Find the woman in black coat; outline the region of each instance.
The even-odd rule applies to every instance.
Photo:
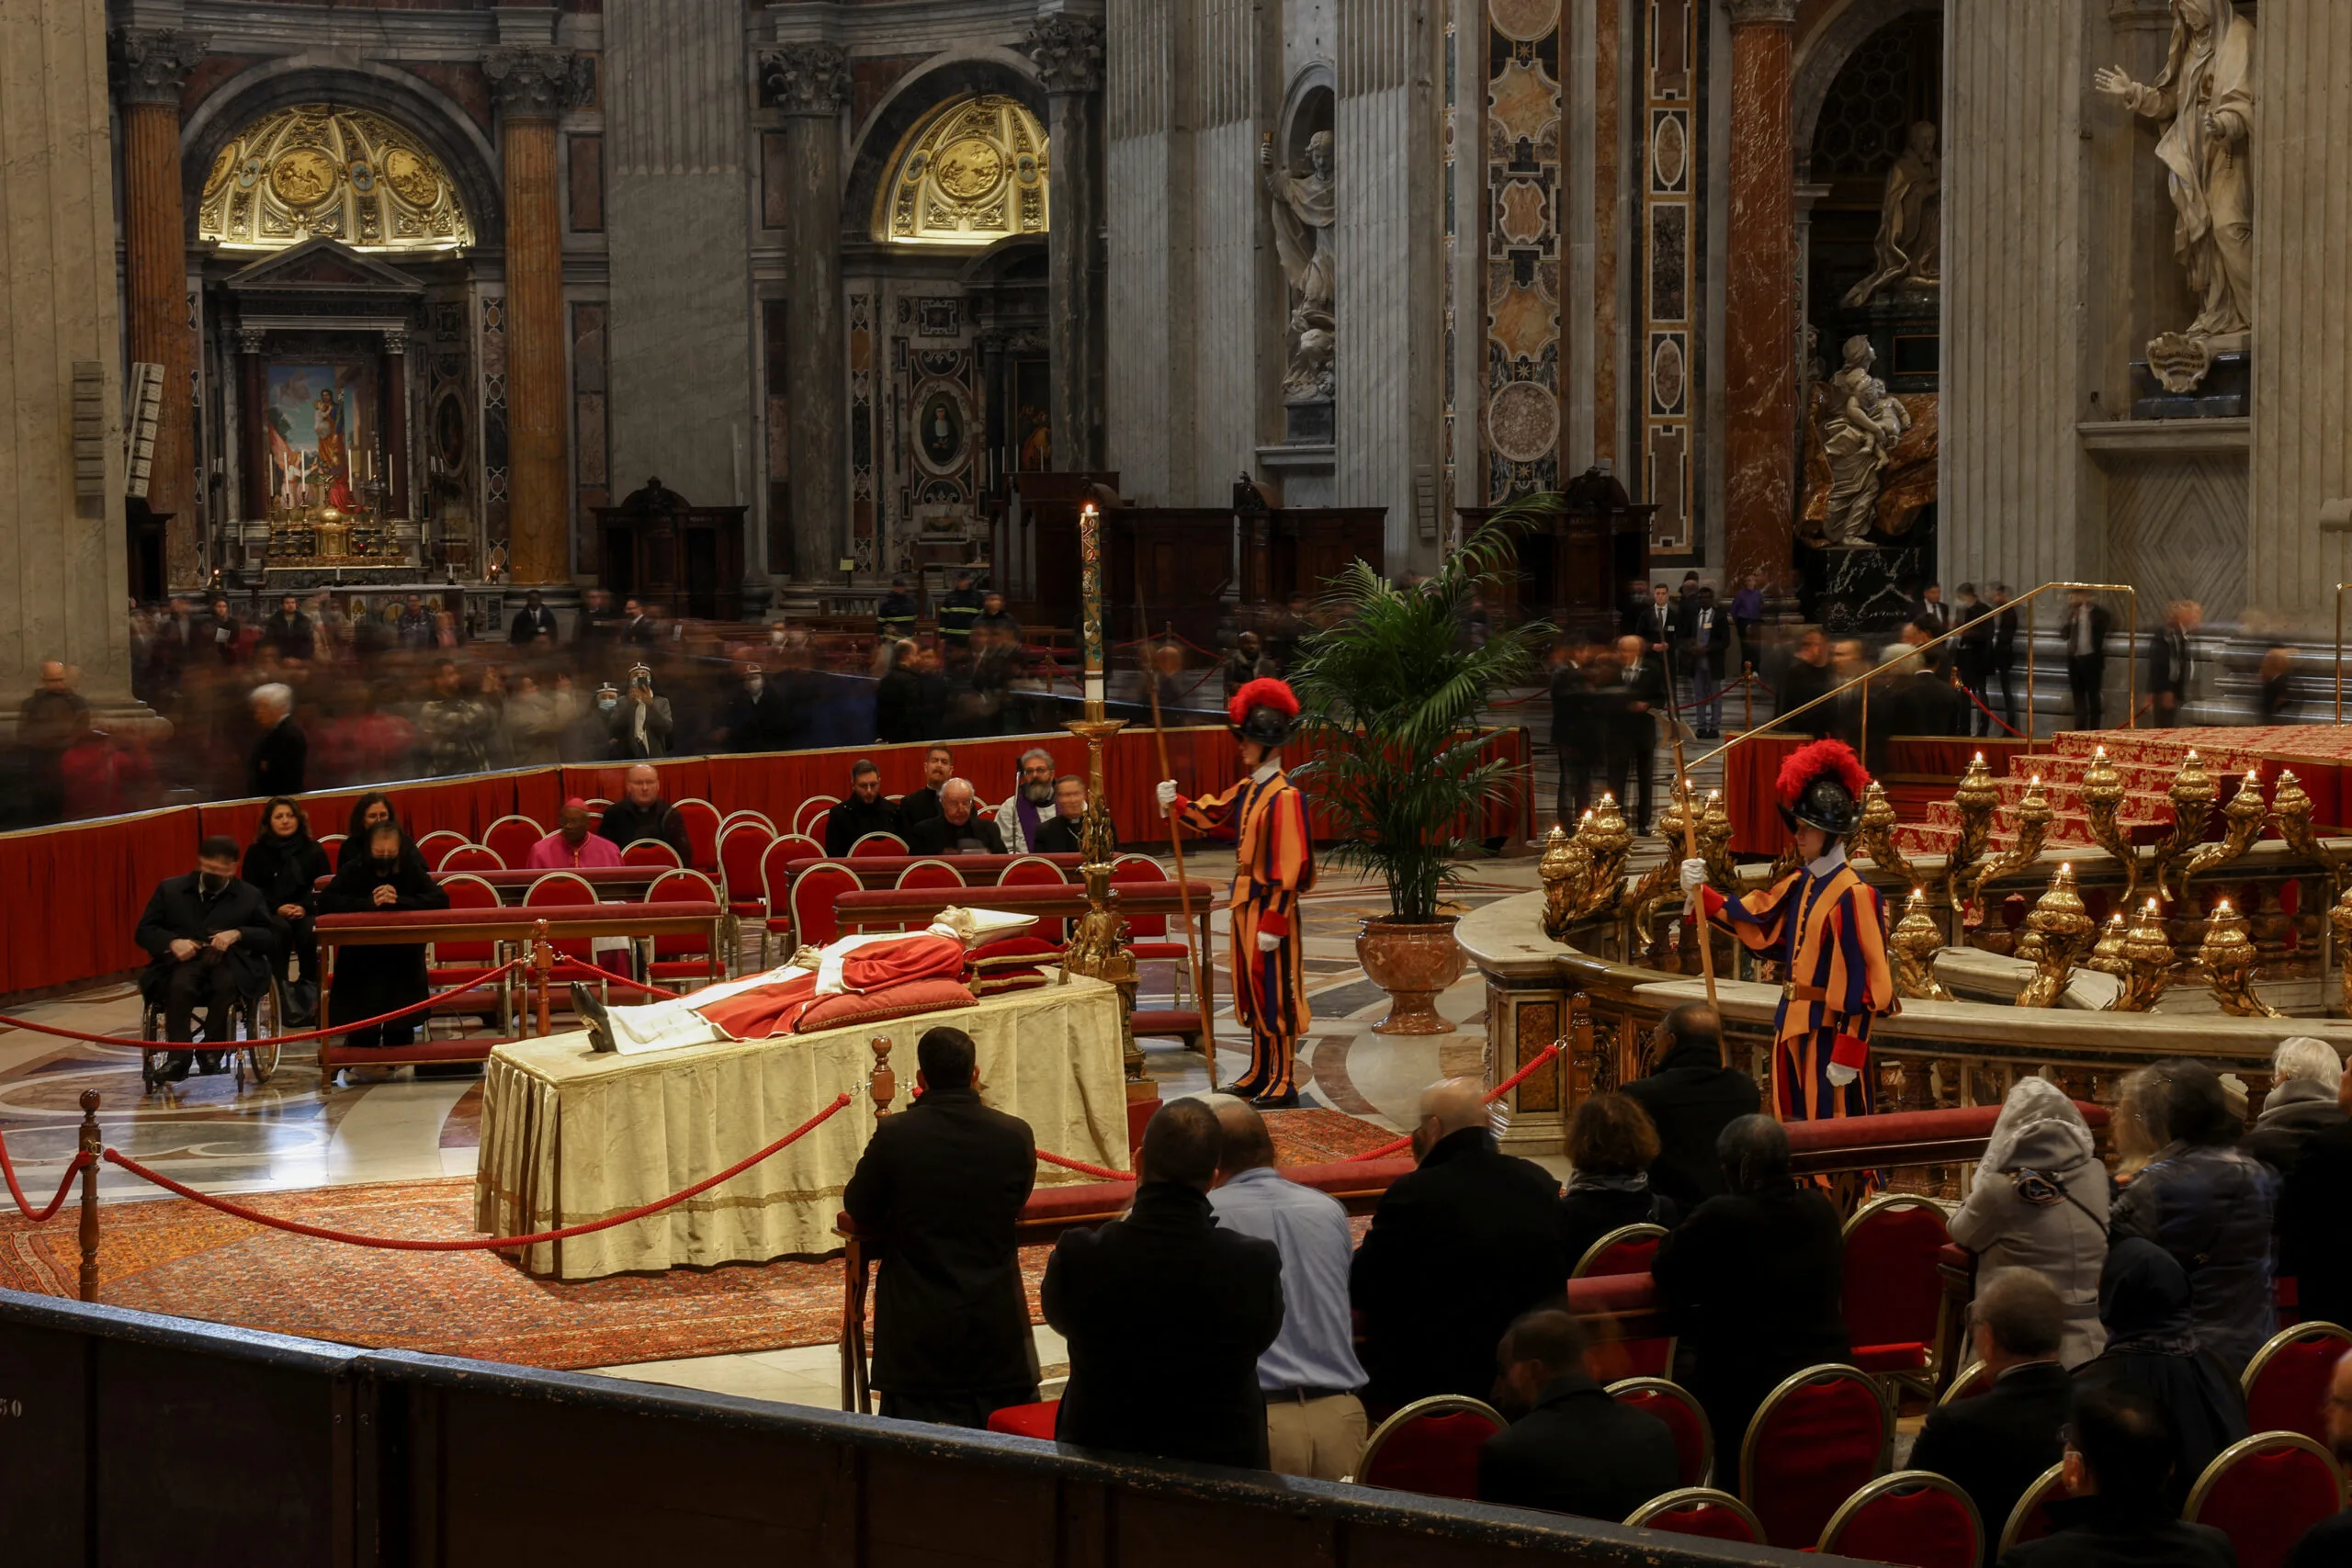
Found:
[[[254,840],[243,856],[241,878],[258,889],[288,934],[273,962],[290,1027],[306,1027],[314,1016],[318,987],[317,951],[312,919],[317,908],[317,879],[328,875],[331,868],[323,850],[311,836],[304,812],[293,799],[280,795],[265,802]]]
[[[1571,1271],[1592,1247],[1610,1233],[1631,1224],[1657,1224],[1670,1229],[1680,1217],[1678,1204],[1651,1191],[1647,1173],[1659,1154],[1660,1139],[1645,1111],[1629,1096],[1611,1093],[1589,1096],[1577,1105],[1566,1134],[1566,1150],[1571,1168],[1567,1189],[1559,1204],[1560,1247]]]
[[[447,908],[448,897],[433,881],[422,857],[396,825],[383,821],[371,829],[359,856],[345,861],[317,902],[320,914]],[[424,943],[345,946],[340,952],[333,995],[334,1012],[346,1019],[368,1020],[423,1001],[429,995]],[[349,1032],[344,1041],[350,1046],[401,1046],[410,1043],[419,1014],[390,1023]]]

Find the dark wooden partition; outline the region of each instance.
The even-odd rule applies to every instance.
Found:
[[[10,1568],[301,1563],[414,1568],[641,1567],[648,1563],[1142,1568],[1215,1562],[1222,1568],[1500,1568],[1531,1561],[1598,1568],[1722,1568],[1847,1562],[1630,1530],[1611,1524],[1219,1469],[1128,1462],[1044,1443],[583,1376],[408,1354],[377,1354],[0,1292],[0,1507]]]

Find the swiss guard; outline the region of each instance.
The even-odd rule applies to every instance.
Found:
[[[1250,1029],[1253,1054],[1249,1072],[1227,1089],[1263,1109],[1287,1109],[1299,1104],[1294,1074],[1298,1046],[1311,1019],[1304,984],[1297,897],[1315,886],[1314,856],[1305,801],[1282,767],[1280,753],[1296,724],[1301,704],[1285,682],[1262,677],[1243,684],[1228,702],[1228,716],[1238,742],[1243,778],[1220,794],[1188,800],[1171,779],[1158,785],[1159,809],[1196,832],[1227,822],[1237,832],[1236,870],[1230,895],[1232,985],[1236,1013]]]
[[[1682,861],[1679,880],[1687,897],[1702,897],[1707,917],[1726,926],[1748,949],[1781,963],[1785,976],[1776,1017],[1772,1077],[1775,1113],[1781,1121],[1807,1121],[1868,1114],[1873,1099],[1868,1044],[1872,1021],[1899,1011],[1899,1001],[1885,951],[1884,916],[1880,895],[1848,864],[1843,840],[1856,825],[1869,777],[1853,751],[1841,741],[1825,739],[1804,747],[1785,760],[1776,781],[1781,818],[1794,836],[1798,866],[1767,889],[1731,899],[1706,885],[1706,866],[1700,858]]]

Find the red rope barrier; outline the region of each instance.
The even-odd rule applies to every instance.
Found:
[[[662,988],[628,976],[610,972],[581,959],[564,959],[559,961],[562,966],[570,969],[583,970],[610,981],[621,984],[663,999],[676,999],[683,994]]]
[[[110,1146],[104,1151],[104,1159],[174,1193],[225,1213],[274,1229],[319,1239],[382,1249],[433,1252],[455,1252],[537,1246],[608,1229],[662,1212],[725,1182],[781,1151],[849,1105],[853,1097],[843,1092],[831,1104],[784,1137],[732,1166],[674,1194],[603,1220],[524,1235],[439,1240],[364,1236],[272,1216],[205,1194],[156,1172]]]
[[[428,997],[424,1001],[373,1018],[290,1034],[219,1043],[143,1041],[108,1034],[99,1034],[39,1023],[26,1019],[0,1013],[0,1025],[75,1041],[160,1051],[235,1051],[300,1043],[369,1029],[423,1012],[458,994],[471,990],[530,962],[526,956],[486,971],[456,991]]]
[[[56,1214],[62,1206],[76,1176],[89,1165],[90,1156],[78,1148],[61,1182],[56,1194],[47,1205],[36,1211],[26,1197],[9,1156],[4,1134],[0,1135],[0,1177],[5,1177],[6,1188],[20,1213],[34,1224],[45,1224]]]
[[[1564,1043],[1555,1041],[1521,1069],[1483,1097],[1485,1103],[1493,1103],[1562,1052]],[[1390,1156],[1408,1147],[1412,1142],[1409,1134],[1347,1158],[1343,1163],[1358,1163]]]
[[[1100,1178],[1125,1182],[1138,1181],[1137,1173],[1118,1171],[1085,1163],[1043,1151],[1035,1151],[1035,1158],[1039,1161]]]
[[[1962,682],[1955,679],[1952,683],[1966,694],[1970,702],[1989,719],[1997,724],[2012,737],[2024,738],[2024,732],[2018,729],[1996,714],[1977,696],[1976,693]]]

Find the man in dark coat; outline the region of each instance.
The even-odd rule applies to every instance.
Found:
[[[1727,1190],[1716,1151],[1719,1135],[1732,1122],[1758,1112],[1761,1096],[1752,1075],[1724,1065],[1719,1015],[1702,1001],[1678,1005],[1662,1018],[1652,1036],[1653,1050],[1661,1053],[1649,1075],[1623,1085],[1623,1093],[1641,1105],[1657,1130],[1661,1152],[1649,1171],[1651,1190],[1689,1210]]]
[[[537,590],[526,591],[524,605],[514,614],[510,626],[510,645],[519,648],[529,646],[544,636],[551,646],[560,639],[559,623],[554,612],[544,604],[541,592]]]
[[[1783,672],[1781,685],[1775,696],[1775,713],[1790,714],[1827,694],[1832,685],[1830,642],[1818,628],[1808,628],[1801,637],[1793,655]],[[1836,718],[1835,705],[1826,703],[1804,713],[1788,730],[1819,739],[1829,735]]]
[[[366,853],[344,862],[317,901],[321,915],[447,909],[448,897],[434,881],[420,853],[397,825],[387,821],[369,829]],[[372,1020],[424,1001],[429,991],[424,943],[349,945],[339,953],[328,1003],[331,1023]],[[344,1042],[353,1047],[403,1046],[410,1043],[420,1015],[413,1014],[393,1021],[350,1030]]]
[[[1170,1100],[1153,1115],[1143,1135],[1136,1195],[1127,1215],[1094,1230],[1065,1232],[1049,1260],[1040,1293],[1044,1316],[1067,1339],[1071,1372],[1057,1416],[1057,1440],[1150,1457],[1261,1469],[1267,1464],[1267,1428],[1256,1363],[1282,1329],[1281,1253],[1272,1242],[1216,1227],[1207,1196],[1222,1155],[1222,1133],[1215,1111],[1196,1099]]]
[[[2112,626],[2112,615],[2087,592],[2071,592],[2068,612],[2061,629],[2064,640],[2069,686],[2073,696],[2075,729],[2098,729],[2103,726],[2103,697],[2106,642]]]
[[[283,684],[272,683],[255,689],[250,698],[251,711],[260,733],[249,756],[245,793],[261,797],[301,795],[306,787],[307,738],[292,717],[292,691]]]
[[[2066,1495],[2047,1506],[2053,1534],[2015,1547],[1999,1560],[2002,1568],[2236,1568],[2238,1555],[2228,1538],[2219,1529],[2179,1521],[2166,1488],[2173,1461],[2173,1441],[2165,1412],[2142,1393],[2120,1389],[2086,1388],[2074,1400],[2062,1461]]]
[[[883,797],[878,766],[868,759],[861,758],[853,763],[850,795],[828,811],[824,834],[825,852],[829,857],[842,858],[862,837],[877,831],[905,838],[907,830],[898,804]]]
[[[267,985],[269,965],[283,933],[258,890],[238,877],[240,849],[233,839],[216,834],[202,840],[196,872],[163,881],[154,891],[136,930],[136,942],[152,958],[141,982],[142,995],[164,1008],[164,1040],[183,1043],[194,1040],[194,1012],[199,1004],[205,1008],[204,1039],[217,1043],[231,1038],[232,1010],[239,998],[258,997]],[[175,1080],[187,1077],[197,1053],[174,1053],[169,1076]],[[219,1052],[205,1052],[204,1071],[218,1071],[222,1058]]]
[[[1838,1216],[1826,1198],[1792,1180],[1788,1134],[1777,1122],[1761,1114],[1743,1118],[1728,1125],[1717,1145],[1727,1191],[1703,1203],[1661,1243],[1651,1269],[1659,1298],[1691,1363],[1686,1383],[1706,1411],[1721,1454],[1736,1456],[1756,1407],[1782,1379],[1809,1366],[1849,1359],[1849,1346],[1842,1316],[1842,1236]]]
[[[2075,1383],[2058,1358],[2066,1325],[2066,1303],[2047,1278],[2029,1269],[2007,1269],[1992,1274],[1975,1292],[1971,1335],[1979,1359],[1994,1382],[1977,1397],[1941,1404],[1929,1412],[1906,1467],[1944,1475],[1971,1497],[1984,1524],[1983,1562],[1991,1565],[2004,1524],[2024,1494],[2049,1466],[2060,1461]]]
[[[1366,1412],[1375,1419],[1414,1399],[1442,1393],[1485,1398],[1494,1384],[1494,1353],[1505,1329],[1521,1314],[1563,1293],[1568,1270],[1558,1235],[1558,1183],[1539,1166],[1499,1153],[1489,1127],[1481,1085],[1474,1080],[1450,1078],[1424,1090],[1412,1138],[1419,1169],[1396,1181],[1382,1198],[1351,1269],[1351,1298],[1363,1320]]]
[[[311,619],[300,610],[299,599],[294,594],[281,596],[279,607],[265,623],[262,637],[273,649],[281,661],[308,661],[315,658],[314,627]]]
[[[1525,1314],[1512,1324],[1498,1350],[1497,1393],[1514,1421],[1485,1440],[1478,1453],[1478,1500],[1614,1521],[1623,1520],[1647,1501],[1679,1487],[1679,1462],[1672,1432],[1655,1415],[1619,1404],[1585,1369],[1583,1334],[1575,1317],[1564,1309],[1545,1308]]]
[[[1655,754],[1660,719],[1673,724],[1670,689],[1664,656],[1649,653],[1639,637],[1620,638],[1620,659],[1614,684],[1603,690],[1602,700],[1606,720],[1610,788],[1639,834],[1647,836],[1652,814]]]
[[[786,750],[798,726],[783,690],[759,663],[749,660],[740,667],[738,682],[721,718],[719,739],[729,752],[745,753]]]
[[[669,844],[678,854],[682,864],[693,864],[693,849],[687,826],[675,808],[662,798],[660,772],[650,764],[640,763],[631,767],[626,775],[623,799],[608,806],[598,822],[597,834],[623,848],[640,840],[656,840]]]
[[[926,1032],[917,1044],[919,1098],[906,1113],[881,1120],[844,1191],[844,1206],[859,1231],[878,1247],[872,1376],[884,1416],[979,1429],[995,1409],[1035,1401],[1038,1379],[1013,1229],[1036,1178],[1034,1136],[1023,1121],[985,1106],[974,1087],[975,1046],[967,1032],[944,1025]]]
[[[925,818],[940,815],[940,791],[956,774],[953,750],[945,745],[933,745],[927,749],[923,766],[924,783],[922,787],[906,793],[899,803],[901,819],[910,830]]]
[[[2197,667],[2196,652],[2192,639],[2201,621],[2201,613],[2195,602],[2180,600],[2167,605],[2165,621],[2150,640],[2148,688],[2152,701],[2152,723],[2160,728],[2178,726],[2181,710],[2192,694]]]
[[[1605,748],[1600,736],[1594,676],[1605,673],[1596,663],[1595,649],[1563,648],[1558,650],[1548,676],[1552,713],[1552,739],[1560,772],[1555,807],[1561,825],[1572,832],[1591,797],[1593,776],[1605,761]]]
[[[2297,1280],[2299,1314],[2303,1321],[2352,1322],[2352,1121],[2312,1134],[2280,1185],[2275,1211],[2278,1273]],[[2338,1103],[2352,1111],[2352,1074],[2346,1075]]]
[[[1076,774],[1065,774],[1055,780],[1055,814],[1040,826],[1031,848],[1037,853],[1083,853],[1083,825],[1087,798],[1086,780]],[[1111,852],[1118,852],[1114,831]]]

